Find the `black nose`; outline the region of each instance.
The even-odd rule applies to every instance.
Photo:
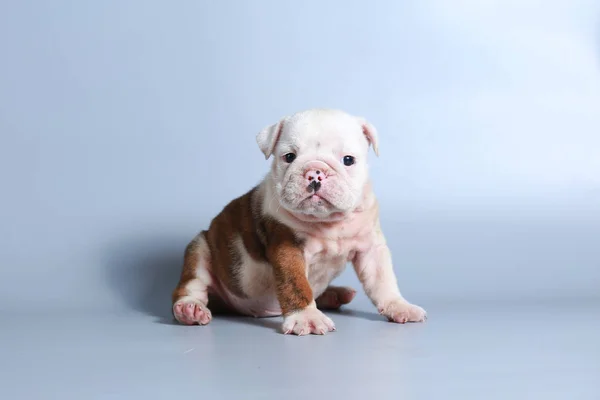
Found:
[[[308,185],[307,190],[310,192],[316,192],[319,190],[321,186],[321,182],[320,182],[316,180],[312,180],[310,184]]]

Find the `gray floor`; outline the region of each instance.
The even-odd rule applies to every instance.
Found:
[[[208,327],[185,327],[172,324],[170,320],[140,313],[114,314],[103,312],[26,312],[2,315],[0,335],[1,399],[163,399],[186,396],[190,398],[299,399],[319,398],[418,399],[600,399],[600,308],[598,304],[573,303],[529,305],[511,304],[444,305],[426,304],[431,318],[424,324],[396,325],[383,321],[361,297],[345,311],[330,314],[337,324],[337,332],[325,336],[295,337],[278,334],[279,319],[256,319],[218,316]]]

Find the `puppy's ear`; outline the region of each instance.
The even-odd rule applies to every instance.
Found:
[[[285,117],[278,122],[265,128],[257,134],[256,139],[258,145],[260,149],[263,153],[266,160],[270,157],[281,134],[285,120]]]
[[[372,146],[376,156],[379,156],[378,137],[377,129],[364,118],[358,117],[359,124],[361,125],[363,132],[369,143]]]

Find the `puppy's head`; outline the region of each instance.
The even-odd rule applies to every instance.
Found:
[[[257,136],[257,142],[266,159],[274,155],[271,172],[276,195],[282,207],[293,213],[302,214],[316,218],[326,218],[335,213],[343,213],[348,212],[359,206],[368,177],[367,156],[370,144],[378,155],[377,134],[376,129],[364,119],[336,110],[308,110],[285,118],[261,131]]]

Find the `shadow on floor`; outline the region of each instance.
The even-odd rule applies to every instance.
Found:
[[[355,310],[351,309],[352,305],[350,305],[342,307],[341,309],[328,311],[326,312],[332,315],[339,315],[358,318],[371,321],[377,322],[381,322],[386,320],[386,318],[382,316],[375,312],[368,312],[360,310]]]
[[[232,314],[226,315],[222,314],[214,316],[220,320],[225,320],[230,322],[246,324],[246,325],[257,326],[270,329],[275,331],[281,333],[282,318],[280,317],[258,318],[248,317]]]
[[[171,313],[171,294],[178,282],[182,266],[184,250],[189,240],[170,237],[172,238],[153,238],[149,239],[123,240],[105,250],[104,255],[105,259],[107,283],[110,287],[122,300],[128,308],[140,312],[156,317],[160,323],[173,324],[175,323]]]

